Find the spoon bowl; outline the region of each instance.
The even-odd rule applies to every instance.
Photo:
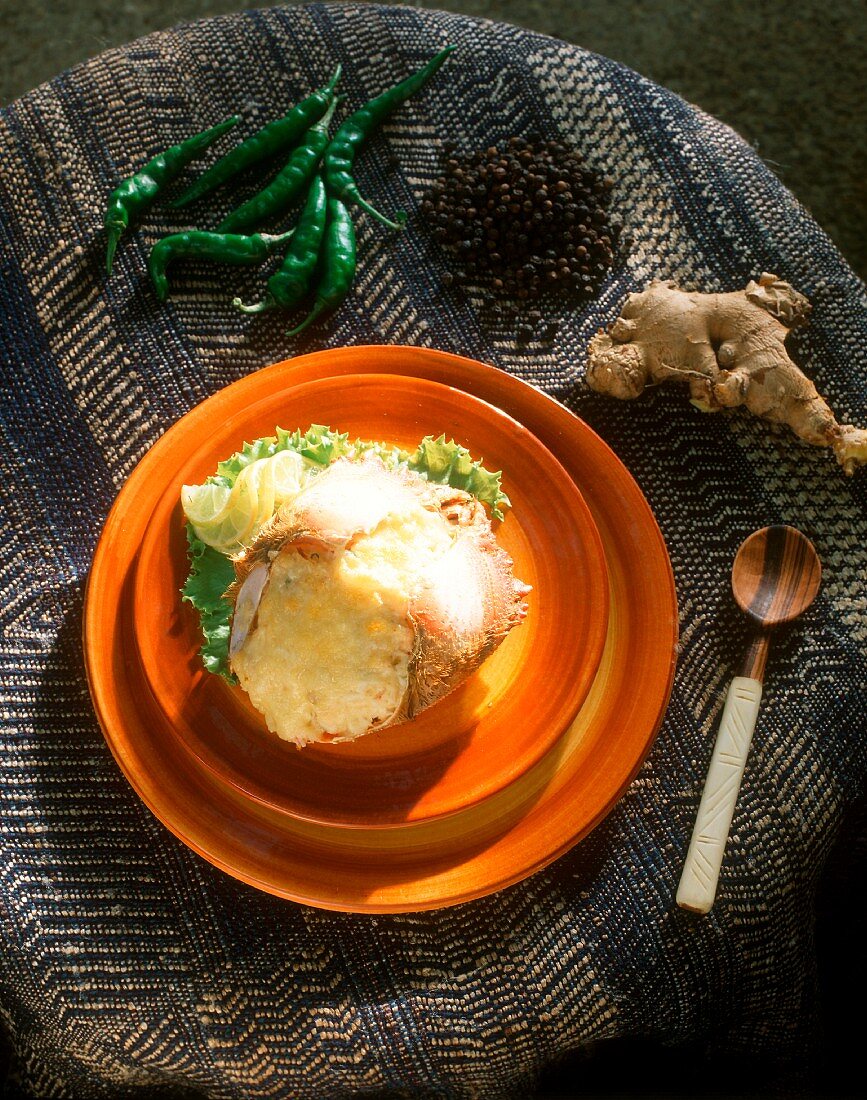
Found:
[[[762,629],[769,629],[794,620],[812,604],[818,592],[821,581],[821,565],[815,549],[809,539],[796,529],[785,525],[766,527],[755,532],[746,539],[737,552],[732,571],[732,591],[737,604],[753,623]]]

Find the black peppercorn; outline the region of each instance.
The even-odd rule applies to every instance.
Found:
[[[536,135],[526,137],[512,136],[499,149],[495,146],[467,155],[458,153],[453,142],[444,145],[443,175],[436,179],[421,201],[420,215],[432,224],[432,236],[455,257],[452,282],[444,279],[444,285],[455,285],[470,275],[483,300],[497,294],[506,302],[523,302],[552,294],[593,295],[613,259],[613,243],[619,238],[619,222],[609,221],[606,208],[613,185],[582,166],[582,156],[559,140],[543,141]],[[535,326],[541,322],[545,312],[533,307],[525,315]]]

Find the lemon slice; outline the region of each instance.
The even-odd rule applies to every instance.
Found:
[[[227,485],[216,483],[207,483],[200,485],[183,485],[181,492],[182,506],[187,518],[194,526],[208,523],[223,510],[230,495],[232,489]]]
[[[291,451],[281,451],[270,457],[257,460],[241,470],[233,486],[217,483],[182,487],[181,498],[184,511],[196,534],[203,542],[226,555],[234,554],[254,540],[259,531],[282,505],[294,498],[308,479],[307,464],[301,456]]]
[[[278,452],[266,461],[270,463],[273,472],[275,500],[279,506],[295,496],[308,481],[311,473],[309,464],[297,452],[285,450]]]

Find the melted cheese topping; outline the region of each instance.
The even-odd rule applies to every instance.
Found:
[[[269,581],[259,604],[257,625],[232,661],[239,680],[273,732],[300,745],[315,741],[351,740],[390,720],[406,695],[414,632],[408,616],[409,596],[432,565],[452,545],[453,533],[441,515],[414,503],[399,515],[387,515],[372,531],[358,536],[342,551],[309,559],[294,551],[281,552],[272,564]]]

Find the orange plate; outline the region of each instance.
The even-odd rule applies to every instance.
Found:
[[[521,880],[565,852],[609,812],[639,767],[652,742],[670,695],[677,633],[677,609],[670,566],[660,532],[637,485],[606,445],[566,409],[526,384],[491,367],[435,350],[389,346],[348,348],[308,355],[265,369],[227,388],[186,416],[144,457],[115,503],[94,558],[85,607],[85,654],[94,704],[108,742],[130,782],[153,812],[190,847],[238,878],[273,893],[324,908],[372,912],[414,911],[467,901]],[[138,550],[146,542],[153,565],[160,559],[148,533],[162,524],[161,510],[172,512],[166,483],[181,471],[164,467],[163,455],[174,446],[194,479],[211,470],[210,434],[235,417],[234,430],[250,436],[270,430],[246,413],[261,407],[269,409],[269,426],[286,425],[294,394],[307,384],[383,373],[435,382],[478,397],[518,421],[558,459],[586,501],[602,541],[610,588],[609,611],[604,650],[586,697],[565,732],[550,736],[542,756],[485,797],[471,797],[456,809],[366,828],[300,815],[268,798],[251,797],[231,769],[204,760],[166,715],[150,657],[141,652],[143,634],[134,614]],[[167,645],[186,647],[178,676],[190,676],[189,622],[174,609]],[[217,727],[238,700],[228,691],[213,714]],[[459,750],[444,775],[457,765],[474,735]],[[592,537],[581,545],[593,561]],[[179,579],[154,581],[160,591]],[[573,637],[563,636],[563,648],[574,645]],[[139,607],[146,585],[138,582]],[[181,524],[168,524],[176,539]],[[170,560],[178,569],[177,544]]]
[[[607,575],[601,541],[586,504],[566,471],[530,432],[496,408],[453,387],[407,375],[368,374],[319,379],[275,392],[260,402],[235,404],[235,387],[205,403],[155,444],[159,467],[146,493],[132,480],[126,489],[127,507],[140,517],[157,498],[141,540],[133,594],[134,631],[144,676],[165,734],[178,736],[199,761],[239,791],[282,812],[311,821],[371,828],[427,819],[460,810],[506,787],[535,764],[573,720],[595,677],[606,636],[608,609]],[[493,470],[506,469],[503,485],[512,502],[496,536],[514,561],[516,575],[531,585],[527,619],[463,686],[413,720],[347,745],[313,746],[301,751],[270,733],[242,690],[205,671],[197,652],[202,640],[194,611],[177,596],[189,569],[179,491],[183,484],[201,482],[249,439],[324,422],[354,438],[378,439],[413,451],[422,438],[445,430]],[[316,658],[328,661],[328,637]],[[114,518],[130,531],[128,519]]]

